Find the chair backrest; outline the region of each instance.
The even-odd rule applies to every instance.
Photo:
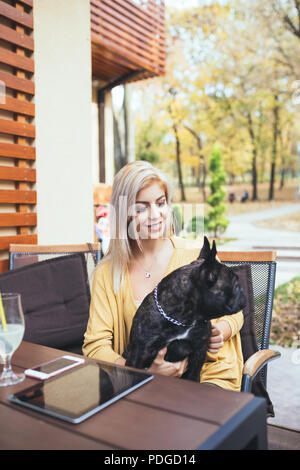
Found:
[[[253,294],[254,326],[257,346],[259,350],[268,349],[272,316],[273,301],[275,285],[276,263],[276,251],[270,251],[232,252],[218,251],[218,257],[223,263],[229,266],[235,266],[246,265],[250,266]],[[266,386],[266,380],[267,370],[265,367],[262,372],[262,380]]]
[[[84,335],[89,315],[90,295],[90,290],[84,254],[78,254],[55,258],[28,265],[23,267],[8,271],[0,275],[0,292],[16,292],[21,294],[21,299],[25,321],[25,329],[24,340],[38,344],[64,350],[73,353],[82,354],[82,347]]]
[[[9,251],[9,268],[13,269],[48,259],[61,256],[69,255],[77,253],[83,253],[85,256],[88,272],[90,277],[96,264],[98,264],[101,258],[101,243],[85,243],[87,244],[69,245],[37,245],[15,244],[10,244]]]

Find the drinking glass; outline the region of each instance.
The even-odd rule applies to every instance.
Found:
[[[0,296],[0,355],[3,366],[2,374],[0,377],[0,386],[14,385],[24,380],[25,376],[24,374],[15,374],[12,369],[11,362],[12,355],[19,346],[23,338],[25,326],[20,294],[16,293],[2,293]]]

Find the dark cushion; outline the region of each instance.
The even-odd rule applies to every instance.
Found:
[[[247,306],[243,309],[244,321],[243,327],[240,332],[244,363],[253,354],[259,350],[257,343],[254,322],[254,299],[251,270],[251,266],[247,264],[231,267],[238,276],[248,301]],[[274,411],[272,403],[264,385],[260,373],[258,373],[252,383],[252,393],[257,396],[265,398],[267,403],[267,410],[268,416],[274,417]]]
[[[83,338],[89,315],[90,293],[85,256],[79,253],[50,259],[9,271],[0,275],[0,292],[20,292],[25,321],[25,329],[24,340],[30,342],[64,350],[70,352],[82,354]]]

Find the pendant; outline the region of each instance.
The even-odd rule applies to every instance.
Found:
[[[147,277],[145,278],[150,278],[151,275],[150,272],[146,272],[145,276]]]

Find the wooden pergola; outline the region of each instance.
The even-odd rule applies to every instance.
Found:
[[[0,161],[0,272],[8,270],[8,251],[10,243],[27,244],[36,244],[38,240],[36,231],[37,219],[36,208],[37,196],[35,188],[36,174],[34,163],[37,157],[35,147],[36,130],[34,125],[35,111],[34,99],[35,91],[34,36],[33,8],[35,0],[18,0],[11,2],[0,0],[0,61],[1,65],[0,76],[0,86],[4,83],[6,87],[4,100],[0,89],[0,109],[2,113],[0,121]],[[92,70],[93,79],[98,79],[109,89],[118,84],[153,77],[164,73],[165,61],[165,41],[164,0],[90,0],[91,22]]]
[[[94,77],[103,80],[108,83],[119,81],[127,82],[139,80],[165,74],[165,11],[164,0],[141,0],[137,2],[133,0],[91,0],[92,71]]]

